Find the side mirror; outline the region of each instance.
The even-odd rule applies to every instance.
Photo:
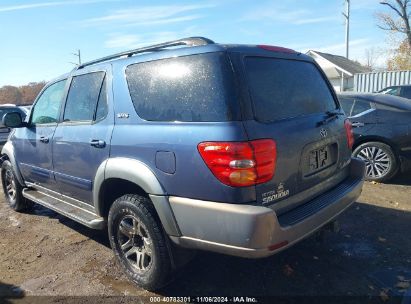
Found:
[[[20,113],[18,112],[9,112],[4,115],[2,119],[2,124],[6,127],[13,128],[17,128],[24,127],[24,125],[22,117]]]

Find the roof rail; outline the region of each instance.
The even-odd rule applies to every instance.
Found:
[[[78,70],[85,67],[91,65],[102,62],[107,61],[124,56],[130,57],[135,54],[147,52],[160,51],[165,48],[183,45],[188,46],[199,46],[203,45],[214,44],[214,41],[204,37],[187,37],[189,38],[184,38],[172,41],[166,42],[144,47],[139,48],[111,55],[94,60],[82,64],[77,67]]]

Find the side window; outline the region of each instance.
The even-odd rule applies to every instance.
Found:
[[[354,103],[352,111],[350,116],[355,116],[372,108],[370,102],[362,100],[356,99]]]
[[[384,93],[392,95],[395,95],[393,96],[398,96],[400,93],[400,88],[398,87],[392,87]]]
[[[97,121],[102,119],[105,118],[108,112],[107,96],[106,83],[106,77],[105,77],[101,88],[97,105],[96,113],[95,118],[94,120]]]
[[[345,113],[348,117],[351,116],[351,113],[354,102],[354,99],[346,97],[342,98],[340,96],[339,100],[342,107]]]
[[[105,74],[104,72],[95,72],[86,74],[73,77],[70,87],[66,103],[63,121],[92,121],[93,119],[103,81]]]
[[[230,107],[235,95],[232,79],[232,70],[225,53],[209,53],[164,59],[148,62],[134,64],[127,67],[126,74],[130,95],[137,113],[142,119],[153,121],[186,121],[190,122],[221,121],[227,121],[234,120],[237,116],[236,108]]]
[[[61,105],[63,100],[64,88],[65,88],[66,80],[62,80],[49,86],[42,94],[37,101],[32,111],[31,124],[37,125],[42,124],[53,123],[57,122],[60,110]]]
[[[405,86],[407,87],[402,87],[401,90],[401,97],[403,97],[411,99],[411,86]]]

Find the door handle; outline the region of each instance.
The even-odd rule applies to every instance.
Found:
[[[105,141],[101,140],[91,140],[90,143],[91,146],[98,148],[104,148],[106,144]]]
[[[41,136],[40,139],[40,141],[44,143],[48,143],[49,142],[49,138],[45,136]]]
[[[364,123],[360,122],[352,122],[352,127],[356,128],[357,127],[363,127],[366,125]]]

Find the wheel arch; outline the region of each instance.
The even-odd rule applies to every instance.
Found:
[[[137,160],[125,158],[110,158],[101,164],[98,169],[93,184],[93,200],[96,213],[101,216],[106,217],[111,206],[115,199],[123,195],[132,193],[144,196],[150,199],[167,234],[177,236],[181,235],[176,221],[167,197],[167,193],[150,168],[142,162]]]
[[[3,147],[1,151],[1,162],[0,166],[2,164],[4,160],[8,160],[11,162],[13,171],[14,171],[16,177],[21,186],[26,187],[24,180],[22,176],[16,160],[14,151],[14,147],[10,141],[7,141],[5,145]]]
[[[398,149],[394,142],[391,141],[391,140],[384,137],[372,135],[373,136],[363,136],[355,140],[352,150],[354,151],[356,148],[362,144],[369,142],[379,142],[388,145],[392,149],[397,160],[398,162],[399,160],[398,153]]]

